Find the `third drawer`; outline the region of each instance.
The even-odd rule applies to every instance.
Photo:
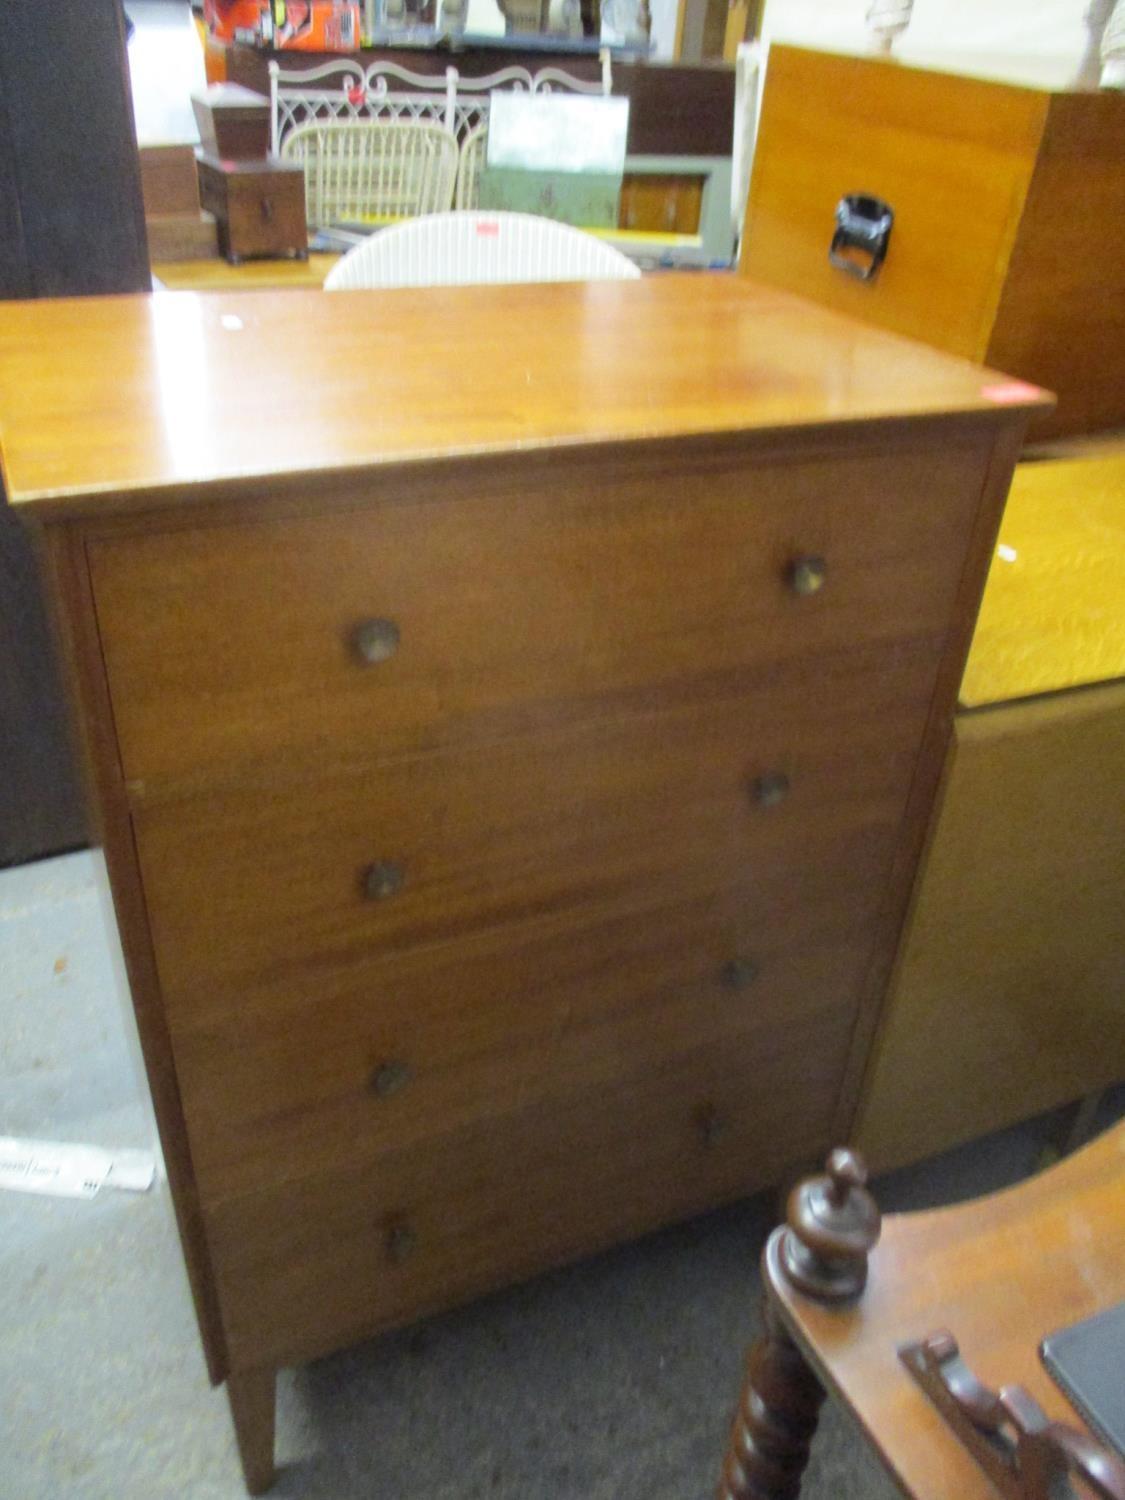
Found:
[[[200,1194],[208,1202],[384,1153],[592,1085],[622,1085],[665,1064],[685,1047],[723,1038],[767,1052],[820,1017],[833,1034],[852,1020],[871,947],[874,912],[860,910],[848,924],[808,881],[808,903],[793,907],[754,887],[710,893],[680,906],[593,921],[579,928],[495,933],[333,972],[311,986],[292,979],[247,999],[240,1011],[174,1033],[174,1052]],[[837,862],[830,875],[841,882],[848,874]]]

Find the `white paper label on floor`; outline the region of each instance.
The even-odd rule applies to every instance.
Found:
[[[103,1186],[132,1191],[147,1191],[156,1177],[153,1153],[131,1150],[112,1152],[92,1146],[0,1137],[0,1187],[16,1191],[68,1197],[93,1198]]]

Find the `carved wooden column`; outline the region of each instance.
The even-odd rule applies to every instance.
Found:
[[[868,1254],[879,1237],[880,1214],[866,1187],[866,1169],[861,1157],[849,1150],[832,1151],[825,1175],[802,1181],[789,1197],[786,1225],[773,1232],[762,1255],[765,1330],[752,1346],[718,1492],[718,1500],[796,1500],[824,1396],[823,1388],[784,1324],[777,1293],[781,1285],[822,1302],[844,1302],[859,1296],[866,1283]]]

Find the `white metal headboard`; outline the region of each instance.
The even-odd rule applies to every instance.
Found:
[[[271,151],[278,153],[285,135],[296,126],[316,119],[342,121],[350,120],[433,121],[443,125],[460,141],[470,130],[488,121],[489,93],[499,87],[544,94],[556,88],[591,95],[610,95],[612,88],[610,50],[600,52],[601,80],[579,79],[557,67],[546,67],[534,73],[522,66],[510,66],[483,77],[462,77],[456,67],[448,66],[443,74],[421,75],[392,62],[377,60],[364,67],[353,58],[339,58],[305,70],[283,69],[275,59],[269,62],[271,121]]]

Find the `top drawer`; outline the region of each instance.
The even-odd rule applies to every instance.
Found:
[[[88,544],[91,571],[125,774],[130,779],[158,780],[229,771],[280,754],[318,766],[326,753],[366,755],[443,745],[595,715],[639,692],[683,699],[706,678],[727,679],[826,648],[940,632],[949,618],[987,457],[984,436],[927,449],[613,477],[586,461],[456,495],[435,487],[352,511],[104,538]],[[801,558],[822,559],[826,572],[818,592],[800,592],[790,569]],[[365,660],[356,632],[376,621],[370,655]]]

